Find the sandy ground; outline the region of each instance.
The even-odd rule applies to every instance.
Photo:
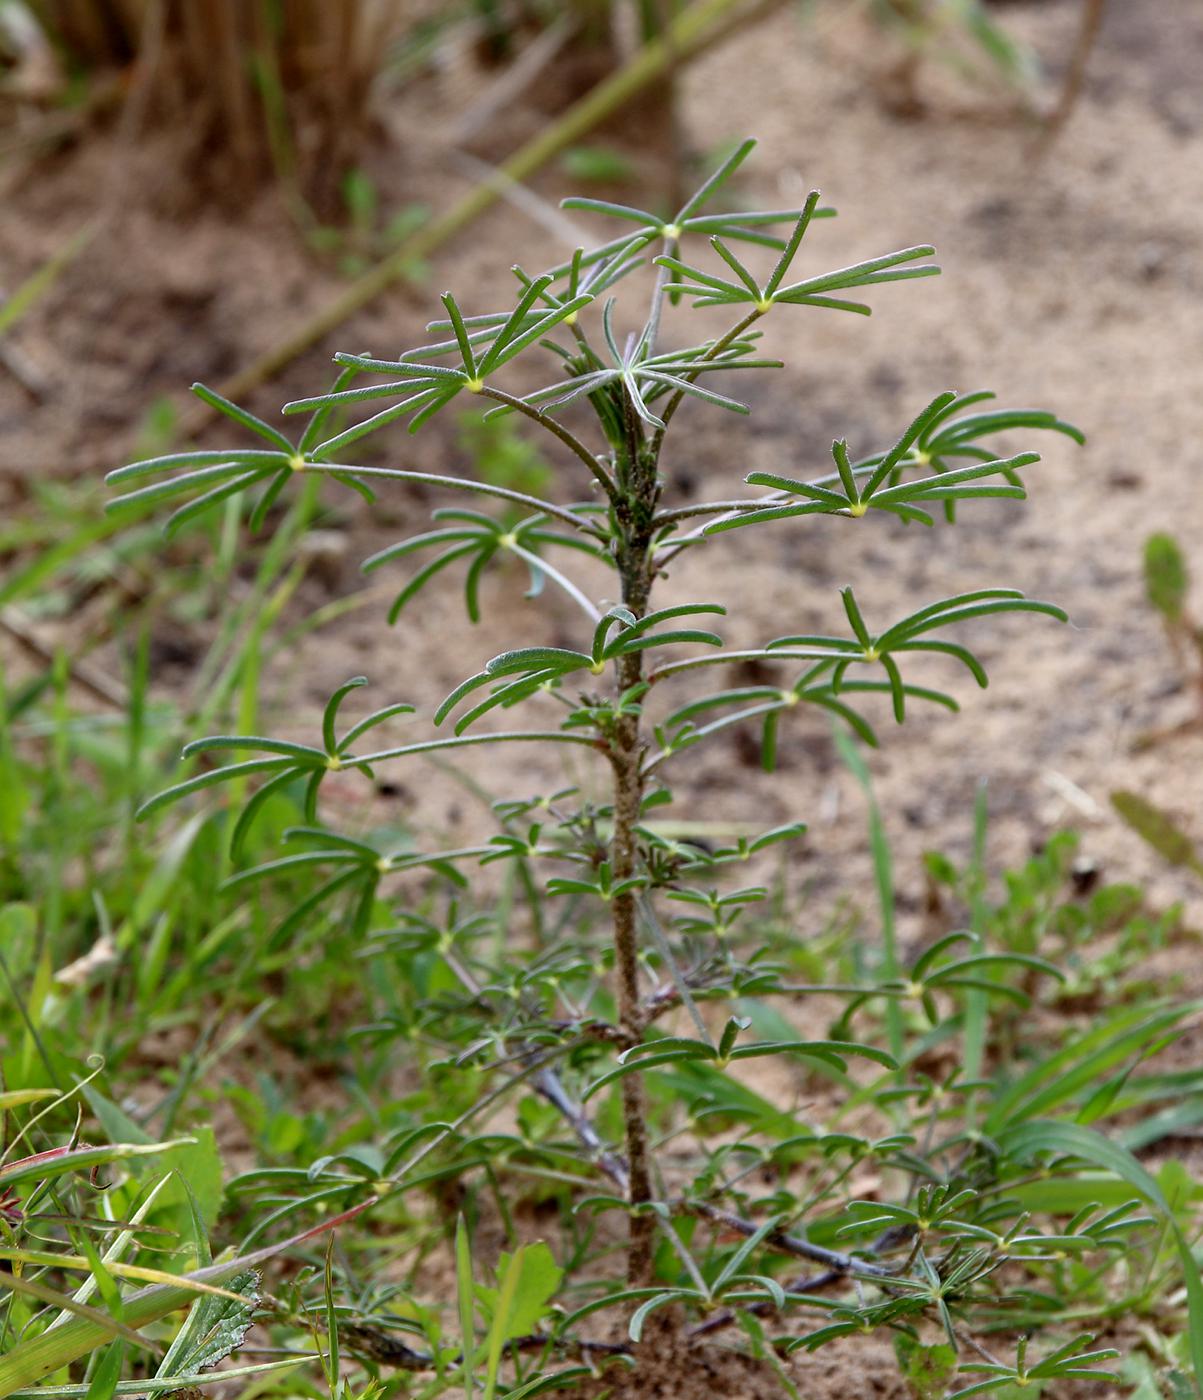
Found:
[[[962,699],[960,716],[918,710],[900,731],[876,708],[884,746],[869,759],[895,851],[904,937],[919,933],[922,851],[967,852],[976,785],[989,785],[991,866],[1019,861],[1057,828],[1074,825],[1105,879],[1141,878],[1160,904],[1184,898],[1198,923],[1198,889],[1162,866],[1112,814],[1107,795],[1121,786],[1148,795],[1203,838],[1203,729],[1142,749],[1140,735],[1188,719],[1192,700],[1143,594],[1139,556],[1149,532],[1172,529],[1203,565],[1203,397],[1198,393],[1203,181],[1203,14],[1192,0],[1112,5],[1079,111],[1043,160],[994,98],[933,78],[927,115],[902,122],[879,101],[877,70],[858,49],[859,28],[837,16],[807,30],[785,12],[698,63],[683,79],[683,126],[692,149],[710,150],[748,133],[762,142],[742,184],[748,205],[796,202],[817,185],[842,216],[813,230],[801,265],[814,272],[922,241],[938,244],[942,278],[876,289],[871,320],[787,307],[768,322],[766,344],[789,368],[750,387],[750,425],[696,404],[667,466],[673,490],[736,495],[748,470],[822,471],[832,437],[848,436],[854,454],[885,445],[938,390],[994,388],[1000,403],[1052,408],[1089,434],[1085,449],[1050,434],[1015,439],[1045,455],[1029,473],[1029,502],[980,502],[931,532],[879,519],[782,523],[756,535],[735,532],[682,559],[663,586],[663,603],[703,597],[728,605],[724,634],[735,645],[796,631],[843,629],[838,588],[851,581],[871,623],[967,588],[1009,584],[1067,607],[1072,623],[985,618],[967,634],[992,674],[987,692],[938,662],[923,674]],[[19,502],[32,475],[91,476],[122,459],[153,396],[234,371],[337,286],[297,249],[268,197],[236,224],[225,211],[193,209],[181,225],[166,194],[125,206],[21,328],[18,344],[52,382],[40,407],[0,376],[0,492]],[[373,700],[411,699],[427,707],[495,651],[536,640],[580,645],[581,625],[559,598],[523,602],[524,575],[502,572],[484,587],[487,623],[474,631],[461,621],[455,594],[382,634],[377,596],[266,669],[277,732],[307,733],[332,685],[361,670],[373,679]],[[764,825],[803,818],[813,829],[788,866],[791,887],[810,892],[798,924],[803,937],[849,892],[872,913],[863,802],[819,718],[783,725],[780,774],[760,775],[754,747],[736,733],[677,760],[678,816]],[[339,348],[387,353],[417,341],[442,285],[464,291],[472,311],[503,298],[516,249],[530,269],[561,256],[563,246],[519,209],[503,205],[439,256],[430,290],[392,292],[252,400],[257,412],[324,385],[328,354]],[[132,187],[154,189],[155,142],[130,155],[96,143],[62,155],[9,195],[0,228],[0,280],[11,287],[96,206],[119,159],[139,162]],[[306,609],[361,588],[353,563],[423,521],[436,498],[407,491],[374,520],[340,501],[330,522],[345,563],[310,577],[299,598]],[[464,788],[422,764],[389,774],[388,818],[456,842],[480,827],[482,808]],[[600,768],[509,748],[461,766],[494,793],[545,791],[571,781],[600,792]],[[444,206],[464,185],[432,149],[376,171],[391,196]],[[1075,4],[1008,5],[1006,18],[1055,64],[1071,45]],[[397,435],[377,459],[430,470],[466,473],[470,462],[448,429],[413,440]],[[157,637],[161,686],[187,688],[187,657],[203,640],[178,631]],[[896,1394],[893,1363],[885,1359],[860,1394]],[[565,192],[563,173],[549,170],[537,186],[549,199]],[[821,1396],[835,1371],[807,1372],[807,1394]],[[561,497],[578,499],[582,488],[565,462]],[[358,788],[332,791],[353,818]],[[424,723],[391,732],[425,738]]]

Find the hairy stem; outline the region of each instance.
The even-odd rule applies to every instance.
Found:
[[[765,1238],[765,1245],[781,1252],[815,1261],[830,1269],[849,1275],[857,1274],[874,1278],[888,1279],[893,1276],[891,1270],[853,1255],[816,1245],[801,1237],[783,1230],[776,1230]],[[706,1202],[690,1201],[676,1204],[681,1213],[695,1214],[717,1223],[746,1237],[754,1234],[758,1227],[756,1223]]]
[[[615,498],[615,485],[599,460],[567,429],[555,419],[535,406],[489,385],[483,385],[479,392],[483,396],[491,398],[526,416],[543,427],[562,442],[585,464],[611,500]]]
[[[655,458],[644,451],[637,437],[614,473],[623,490],[614,511],[617,528],[617,562],[624,603],[638,618],[646,613],[652,585],[649,550],[657,492]],[[640,713],[620,715],[614,723],[610,749],[614,796],[611,865],[616,884],[638,874],[636,827],[639,821],[644,782],[642,767],[644,745]],[[639,987],[638,908],[635,890],[629,890],[615,897],[611,905],[619,1019],[622,1029],[636,1041],[642,1040],[645,1021]],[[651,1158],[642,1075],[630,1074],[621,1081],[630,1203],[635,1206],[652,1200]],[[655,1219],[651,1214],[631,1214],[627,1278],[632,1286],[644,1286],[651,1281]],[[620,695],[642,682],[644,654],[638,650],[623,654],[618,661],[617,689]],[[634,416],[627,404],[628,420]]]
[[[642,797],[641,750],[638,716],[620,719],[613,748],[614,831],[610,858],[615,881],[630,879],[636,872],[637,851],[635,833]],[[638,974],[637,906],[634,891],[626,891],[613,900],[612,911],[619,1017],[622,1028],[637,1041],[642,1039],[643,1023]],[[622,1080],[622,1099],[629,1177],[629,1199],[634,1206],[653,1198],[644,1088],[641,1074],[630,1074]],[[650,1215],[632,1215],[630,1225],[630,1251],[628,1259],[628,1282],[635,1287],[650,1283],[654,1218]],[[620,658],[620,689],[638,683],[642,656],[637,652]],[[624,601],[631,605],[624,589]]]
[[[596,536],[597,532],[586,517],[571,509],[519,491],[469,478],[458,477],[415,471],[341,463],[305,462],[304,469],[305,473],[345,474],[361,479],[388,479],[409,481],[505,499],[527,507],[538,513],[554,516],[582,533]]]

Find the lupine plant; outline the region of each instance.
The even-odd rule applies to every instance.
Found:
[[[660,607],[655,590],[684,552],[714,551],[714,570],[737,569],[751,530],[794,532],[825,516],[833,529],[944,529],[960,511],[1023,498],[1036,453],[1000,448],[997,436],[1027,429],[1082,436],[1049,411],[996,408],[989,393],[939,392],[889,441],[861,456],[837,440],[827,468],[792,462],[745,478],[758,492],[702,501],[672,499],[668,466],[694,456],[704,414],[748,414],[731,382],[782,367],[761,348],[761,322],[822,311],[869,316],[866,292],[938,274],[930,245],[903,248],[827,273],[807,269],[819,219],[830,215],[813,192],[800,209],[726,213],[729,182],[754,145],[746,141],[672,217],[587,198],[566,205],[614,221],[619,234],[534,277],[516,266],[516,299],[505,310],[469,315],[449,292],[429,343],[391,358],[339,353],[333,388],[283,408],[308,420],[297,440],[201,387],[197,391],[258,443],[154,458],[115,471],[129,502],[183,496],[169,529],[245,492],[252,527],[271,526],[273,502],[298,479],[325,478],[366,495],[412,482],[475,495],[498,511],[439,508],[433,529],[381,550],[364,567],[400,577],[391,616],[421,607],[458,572],[470,620],[481,618],[481,577],[507,558],[526,566],[532,595],[558,589],[577,624],[571,646],[497,636],[460,645],[467,675],[425,715],[394,701],[347,725],[340,713],[366,682],[357,677],[336,689],[312,743],[247,734],[199,738],[184,753],[210,764],[145,804],[148,811],[227,782],[241,796],[234,855],[272,794],[299,791],[306,815],[280,859],[234,874],[231,885],[319,872],[276,935],[301,947],[327,909],[345,911],[369,955],[412,959],[415,997],[373,1032],[424,1047],[430,1071],[472,1087],[447,1091],[451,1122],[414,1116],[365,1162],[341,1155],[251,1181],[297,1209],[391,1198],[482,1167],[568,1194],[570,1261],[542,1266],[536,1304],[516,1311],[518,1254],[500,1266],[489,1292],[459,1233],[459,1342],[452,1300],[383,1315],[426,1346],[393,1343],[392,1364],[434,1372],[425,1396],[485,1374],[484,1391],[517,1395],[573,1383],[606,1359],[627,1360],[649,1328],[686,1328],[694,1337],[735,1325],[779,1355],[879,1329],[915,1344],[926,1319],[966,1370],[963,1394],[1098,1372],[1087,1340],[1062,1331],[1000,1359],[978,1339],[977,1326],[1038,1328],[1066,1270],[1094,1277],[1151,1237],[1150,1269],[1165,1269],[1165,1243],[1190,1260],[1183,1227],[1157,1182],[1120,1148],[1081,1122],[1046,1123],[1041,1110],[1063,1102],[1034,1071],[1002,1099],[986,1091],[989,1007],[1024,1005],[1060,972],[1033,952],[988,947],[977,932],[952,933],[905,961],[889,930],[879,959],[846,985],[802,982],[779,940],[744,953],[733,927],[769,895],[765,884],[725,887],[727,868],[764,870],[806,830],[799,820],[758,833],[665,818],[673,760],[738,725],[757,726],[764,769],[775,769],[780,734],[808,710],[876,745],[876,705],[901,724],[916,704],[958,705],[922,668],[958,667],[986,686],[966,625],[1007,613],[1034,627],[1065,621],[1061,608],[991,582],[884,617],[867,615],[850,585],[841,592],[843,623],[829,634],[802,626],[738,650],[723,643],[723,605],[707,596]],[[386,849],[330,825],[322,785],[331,772],[372,774],[420,756],[504,744],[582,750],[596,765],[598,789],[507,795],[495,803],[496,835],[464,850]],[[543,499],[496,482],[357,462],[351,447],[395,424],[415,433],[459,399],[529,422],[563,466],[563,487]],[[798,1115],[765,1101],[743,1070],[769,1057],[794,1064],[825,1106]],[[844,1009],[821,1036],[801,1035],[772,1005],[811,996]],[[1098,1205],[1076,1176],[1086,1163],[1127,1183]],[[368,736],[401,716],[432,731],[374,748]],[[940,1081],[924,1071],[922,1056],[964,1042],[964,1058]],[[728,317],[725,329],[676,334],[694,306]],[[487,1128],[480,1120],[508,1096],[518,1104],[520,1129]],[[896,1185],[860,1200],[853,1185],[870,1165]],[[623,1223],[623,1266],[600,1244],[609,1215]],[[590,1338],[597,1312],[623,1319],[624,1340]],[[1188,1269],[1187,1306],[1203,1320],[1203,1293]],[[496,899],[498,866],[522,899]],[[523,1371],[532,1353],[551,1369]],[[557,1373],[556,1355],[582,1359]]]

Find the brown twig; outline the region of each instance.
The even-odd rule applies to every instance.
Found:
[[[521,52],[452,125],[450,137],[455,144],[469,141],[493,121],[502,110],[522,95],[558,57],[562,49],[574,36],[578,27],[577,16],[566,12],[560,14],[534,39]]]
[[[124,686],[84,660],[77,659],[66,662],[69,677],[84,690],[103,703],[124,710],[128,705],[128,695]],[[47,665],[54,665],[58,652],[39,637],[35,629],[19,610],[11,606],[0,610],[0,631],[7,635],[32,657]]]
[[[886,1279],[893,1276],[888,1268],[816,1244],[783,1230],[770,1232],[764,1239],[765,1245],[776,1250],[822,1264],[829,1270],[845,1276],[855,1275]],[[756,1223],[707,1202],[681,1200],[673,1203],[673,1208],[679,1213],[699,1216],[712,1221],[745,1237],[751,1237],[760,1227]]]
[[[386,1329],[364,1323],[342,1323],[339,1328],[339,1340],[348,1349],[377,1363],[397,1370],[420,1371],[435,1369],[436,1362],[432,1355],[412,1348]],[[540,1351],[550,1347],[558,1351],[603,1355],[630,1355],[633,1348],[627,1344],[587,1340],[560,1339],[543,1333],[533,1333],[511,1340],[506,1349],[512,1352]],[[453,1367],[461,1363],[463,1357],[456,1357],[443,1364]]]
[[[1037,155],[1043,155],[1055,140],[1068,121],[1080,98],[1084,86],[1087,67],[1101,29],[1106,0],[1084,0],[1078,34],[1068,70],[1055,107],[1046,120],[1036,151]]]
[[[801,1275],[783,1285],[786,1294],[814,1293],[847,1279],[847,1273],[842,1270],[831,1269],[818,1274]],[[686,1335],[692,1339],[709,1335],[726,1328],[738,1320],[738,1313],[733,1309],[725,1309],[687,1329]],[[752,1305],[745,1310],[760,1316],[765,1316],[777,1310],[771,1302],[766,1301]]]
[[[0,339],[0,365],[13,379],[33,402],[40,403],[44,401],[50,388],[50,381],[20,348]]]

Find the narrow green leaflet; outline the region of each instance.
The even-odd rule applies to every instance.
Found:
[[[364,735],[390,718],[413,713],[414,706],[402,702],[378,709],[349,727],[340,738],[336,731],[340,707],[349,694],[367,684],[367,677],[355,677],[335,690],[326,707],[322,721],[322,748],[260,736],[218,735],[192,741],[183,748],[184,759],[203,754],[251,752],[264,756],[209,770],[162,791],[142,804],[136,816],[142,821],[169,804],[213,786],[249,776],[266,775],[268,780],[250,798],[233,826],[230,849],[237,854],[254,819],[271,796],[297,781],[304,781],[304,808],[307,820],[316,823],[318,792],[327,775],[356,763],[351,746]]]
[[[1046,1153],[1081,1159],[1113,1173],[1134,1189],[1157,1210],[1174,1241],[1181,1262],[1188,1309],[1191,1356],[1197,1380],[1203,1381],[1203,1280],[1190,1243],[1156,1181],[1127,1150],[1090,1127],[1064,1121],[1035,1120],[1005,1129],[999,1135],[999,1147],[1011,1157],[1022,1160]]]

